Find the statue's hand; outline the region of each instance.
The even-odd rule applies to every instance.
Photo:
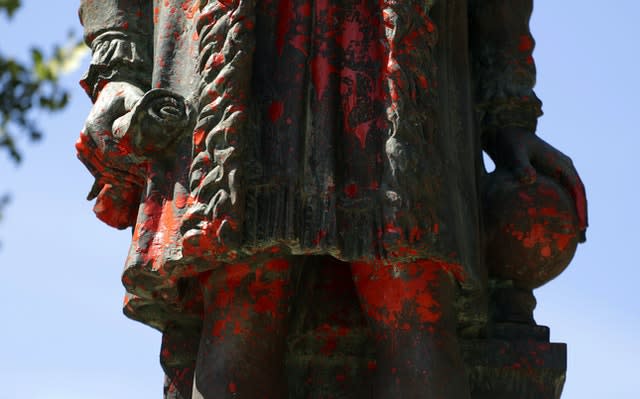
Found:
[[[101,91],[87,119],[83,130],[76,144],[78,156],[95,177],[95,182],[88,196],[89,200],[97,198],[94,210],[99,219],[116,228],[126,228],[134,223],[141,191],[145,180],[145,160],[133,153],[129,136],[115,137],[113,133],[113,125],[116,120],[129,112],[142,97],[144,93],[140,88],[126,82],[109,82]]]
[[[141,89],[127,82],[108,82],[100,93],[88,116],[76,146],[78,156],[98,179],[104,179],[108,183],[113,183],[124,179],[133,183],[139,182],[143,172],[140,167],[142,160],[134,155],[130,145],[130,137],[116,137],[113,133],[113,125],[116,120],[129,112],[142,97],[144,93]]]
[[[586,229],[588,225],[587,204],[584,186],[570,158],[534,134],[519,128],[505,128],[497,132],[493,140],[484,146],[496,165],[496,169],[505,169],[511,171],[522,183],[531,184],[535,182],[538,172],[557,180],[571,195],[574,202],[581,234],[581,241],[584,241]]]
[[[175,141],[181,136],[186,136],[191,126],[193,113],[188,103],[181,95],[165,89],[156,88],[145,93],[127,114],[117,119],[112,126],[115,138],[126,138],[131,146],[134,153],[141,157],[152,158],[160,158],[164,156],[174,157],[170,149]]]

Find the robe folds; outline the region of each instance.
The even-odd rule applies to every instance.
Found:
[[[126,314],[161,330],[176,315],[198,314],[195,276],[223,264],[251,262],[274,253],[297,255],[329,255],[345,261],[407,261],[429,258],[447,264],[464,290],[473,293],[485,280],[480,192],[483,176],[482,141],[498,129],[517,125],[534,132],[541,105],[534,93],[535,71],[532,54],[534,44],[528,25],[533,0],[155,0],[82,0],[80,14],[94,59],[81,83],[94,102],[107,82],[126,81],[146,90],[164,88],[185,97],[194,118],[167,152],[149,155],[144,165],[146,181],[116,201],[136,208],[132,242],[123,277],[127,291]]]

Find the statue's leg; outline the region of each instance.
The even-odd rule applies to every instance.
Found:
[[[291,295],[290,278],[291,261],[287,259],[271,259],[266,261],[249,264],[226,265],[200,276],[204,297],[204,322],[197,359],[192,399],[257,398],[280,399],[286,397],[286,380],[284,376],[284,361],[288,306]]]
[[[377,365],[374,391],[377,399],[433,399],[437,398],[456,399],[470,399],[470,393],[456,335],[456,317],[453,305],[457,289],[455,280],[441,262],[424,261],[396,264],[383,262],[369,263],[352,263],[352,271],[356,287],[363,309],[366,314],[376,342]]]
[[[165,378],[163,390],[164,399],[192,399],[192,391],[194,370],[194,366],[187,366],[185,367],[173,367],[166,371],[165,372]]]
[[[164,392],[164,399],[191,399],[195,365],[201,333],[201,325],[192,323],[186,324],[180,324],[172,323],[166,327],[163,333],[162,343],[160,357],[160,362],[165,373]]]

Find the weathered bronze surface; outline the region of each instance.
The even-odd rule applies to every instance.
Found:
[[[556,277],[568,265],[588,226],[584,188],[569,158],[534,134],[542,106],[535,94],[534,42],[528,26],[533,0],[155,0],[81,0],[80,16],[94,59],[81,83],[95,103],[76,146],[79,157],[96,179],[89,196],[97,216],[111,227],[134,230],[122,281],[126,289],[125,314],[162,332],[161,364],[165,372],[165,398],[340,398],[559,399],[566,370],[566,346],[549,342],[549,330],[533,321],[534,289]],[[494,160],[496,171],[488,174],[483,164],[483,150]]]

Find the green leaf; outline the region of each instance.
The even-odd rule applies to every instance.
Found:
[[[0,10],[4,9],[7,13],[9,17],[12,17],[15,11],[21,6],[20,1],[21,0],[0,0]]]
[[[72,40],[63,47],[56,49],[54,57],[46,63],[52,74],[56,78],[63,74],[70,73],[78,69],[81,65],[82,61],[89,53],[89,49],[82,40]]]
[[[41,51],[36,48],[32,49],[33,72],[39,81],[56,81],[61,75],[72,72],[79,68],[84,57],[89,54],[89,48],[80,40],[72,40],[63,47],[56,47],[53,56],[46,61]]]
[[[0,153],[7,155],[16,163],[20,162],[22,153],[21,148],[21,138],[25,138],[32,142],[40,140],[46,131],[41,130],[38,125],[36,117],[37,113],[42,110],[52,112],[61,110],[68,104],[69,98],[68,90],[58,82],[58,78],[62,75],[73,71],[79,67],[83,58],[89,53],[88,48],[78,38],[71,35],[67,43],[62,46],[57,46],[51,51],[46,52],[39,48],[31,48],[31,62],[23,63],[14,58],[4,56],[0,44]],[[20,0],[0,0],[0,13],[5,12],[12,14],[20,5]]]
[[[10,195],[7,193],[3,193],[5,194],[0,195],[0,221],[2,220],[2,216],[4,208],[8,205],[11,199]]]

